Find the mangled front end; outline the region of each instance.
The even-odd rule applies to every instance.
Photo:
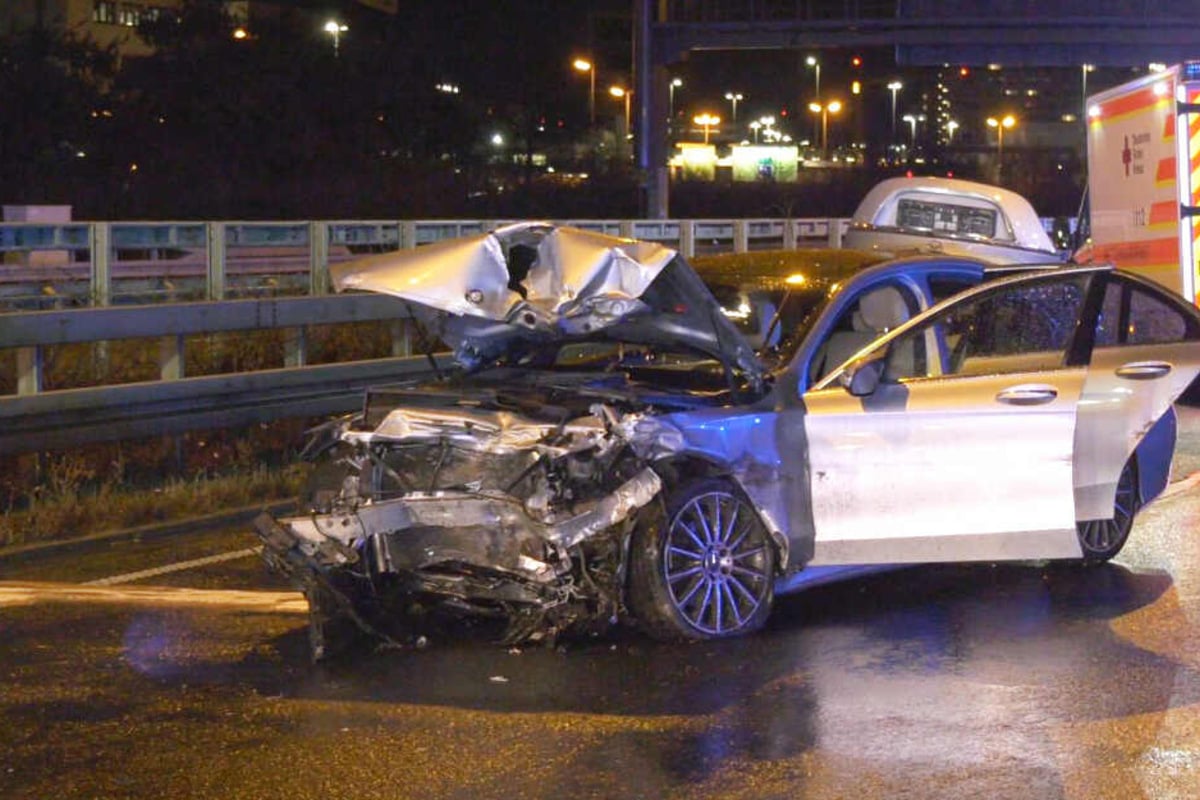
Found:
[[[311,602],[314,658],[324,654],[326,625],[341,616],[374,635],[395,639],[399,620],[411,624],[420,616],[441,611],[498,618],[507,623],[503,638],[510,642],[539,639],[572,628],[614,621],[620,608],[625,554],[637,511],[651,502],[661,490],[660,477],[635,453],[630,441],[630,418],[620,422],[611,408],[597,404],[586,414],[561,424],[502,411],[401,407],[390,410],[376,427],[342,421],[332,458],[325,462],[307,498],[308,514],[276,521],[265,514],[255,522],[272,566],[289,575]]]

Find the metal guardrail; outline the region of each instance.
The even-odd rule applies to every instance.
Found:
[[[24,307],[67,302],[97,306],[133,301],[195,299],[216,300],[278,292],[318,295],[328,293],[328,265],[366,253],[422,246],[442,240],[485,232],[505,223],[501,220],[190,222],[134,222],[0,223],[0,301]],[[732,250],[736,252],[765,247],[793,248],[801,244],[839,246],[849,219],[596,220],[582,219],[561,221],[582,229],[666,243],[690,257],[700,250]]]
[[[368,386],[384,384],[429,371],[430,365],[424,357],[353,362],[59,391],[21,397],[9,397],[0,402],[0,454],[71,448],[85,443],[131,439],[212,428],[239,427],[279,419],[345,413],[361,406],[363,390]]]
[[[407,310],[401,301],[381,295],[352,295],[265,299],[0,314],[0,343],[18,348],[18,394],[0,398],[0,453],[63,448],[82,443],[178,433],[186,430],[247,425],[279,418],[340,413],[359,406],[363,388],[431,370],[427,357],[411,358]],[[42,392],[42,349],[47,346],[128,338],[159,338],[161,380]],[[185,378],[182,367],[185,336],[226,331],[288,329],[282,369]],[[309,325],[391,321],[393,358],[308,366],[305,331]]]

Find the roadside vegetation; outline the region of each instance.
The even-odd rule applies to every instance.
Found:
[[[72,537],[207,514],[219,510],[290,499],[299,494],[308,470],[297,458],[306,428],[322,420],[294,419],[237,430],[204,431],[140,441],[89,445],[67,452],[26,454],[0,462],[0,547]],[[45,349],[46,390],[158,379],[158,340],[128,340]],[[692,261],[705,280],[724,282],[772,276],[782,280],[792,274],[841,275],[877,260],[872,254],[804,248],[796,251],[767,251],[699,257]],[[283,367],[283,331],[264,331],[188,337],[184,373],[192,376]],[[316,363],[383,357],[390,353],[391,339],[388,323],[359,323],[333,326],[313,326],[308,332],[309,362]],[[0,350],[0,394],[15,393],[15,356],[12,350]]]
[[[24,454],[0,460],[0,546],[65,538],[206,514],[212,511],[294,498],[303,484],[307,467],[296,460],[307,428],[321,419],[292,419],[235,430],[202,431],[138,441],[88,445],[66,452]],[[125,340],[45,348],[45,390],[66,389],[158,379],[158,340]],[[195,376],[283,367],[283,332],[274,330],[189,337],[186,346],[185,374]],[[358,323],[333,326],[313,326],[308,333],[309,362],[321,363],[383,357],[390,354],[391,338],[387,323]],[[0,395],[16,392],[15,357],[13,350],[0,350]]]

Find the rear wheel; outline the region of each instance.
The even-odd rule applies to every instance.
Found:
[[[651,635],[663,639],[712,639],[743,635],[763,626],[772,605],[776,557],[773,541],[752,506],[730,482],[722,479],[704,479],[681,487],[668,498],[665,517],[653,524],[641,525],[634,536],[630,580],[630,605],[641,626]]]
[[[1136,463],[1132,458],[1124,467],[1118,481],[1115,494],[1113,516],[1108,519],[1077,522],[1077,529],[1084,563],[1094,564],[1106,562],[1117,555],[1123,547],[1129,535],[1138,506],[1138,485]]]

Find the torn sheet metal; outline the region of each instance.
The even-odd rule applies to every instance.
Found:
[[[653,243],[621,239],[567,227],[556,227],[543,223],[519,223],[484,234],[332,265],[331,276],[337,290],[363,290],[389,294],[455,315],[479,317],[497,321],[512,320],[519,305],[531,315],[516,322],[529,324],[534,318],[547,324],[558,318],[589,316],[617,318],[638,306],[633,303],[677,253],[672,249]],[[531,265],[516,265],[523,258],[533,258]]]
[[[652,347],[704,353],[760,382],[762,369],[751,346],[723,314],[706,286],[672,249],[656,243],[631,240],[545,223],[518,223],[485,234],[331,265],[332,282],[339,291],[362,290],[388,294],[413,303],[412,314],[453,349],[457,363],[472,371],[494,363],[525,363],[552,356],[563,342],[595,341],[603,338]]]

